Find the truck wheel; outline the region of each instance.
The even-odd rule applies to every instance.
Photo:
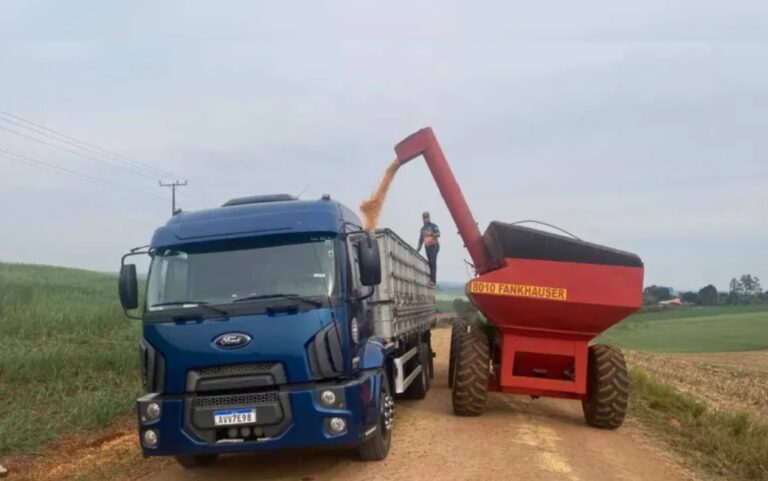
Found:
[[[209,466],[215,463],[218,457],[217,453],[210,455],[204,455],[182,456],[176,456],[175,458],[178,463],[185,468],[191,469],[200,467]]]
[[[461,335],[457,340],[457,346],[458,350],[455,361],[452,397],[453,410],[456,415],[463,416],[480,416],[486,404],[489,378],[490,374],[490,349],[488,337],[480,324],[471,324],[466,327],[466,333]]]
[[[428,343],[425,342],[420,344],[420,350],[419,355],[421,360],[421,364],[423,368],[426,372],[426,383],[427,391],[430,389],[433,376],[432,369],[432,362],[431,351]]]
[[[424,399],[429,388],[429,369],[428,350],[425,343],[419,343],[417,358],[422,369],[406,390],[406,396],[410,399]]]
[[[375,432],[359,446],[358,452],[361,459],[367,461],[378,461],[386,458],[390,448],[391,440],[391,430],[393,429],[394,417],[394,399],[391,393],[388,379],[385,372],[382,377],[382,387],[380,397],[380,401],[381,409],[379,417],[379,421]]]
[[[626,365],[623,355],[619,349],[608,345],[597,344],[589,347],[588,356],[587,381],[588,385],[586,400],[582,401],[582,406],[586,422],[590,426],[602,429],[615,429],[621,426],[624,420],[628,403],[629,381]]]
[[[458,351],[458,340],[460,336],[466,332],[467,323],[462,320],[456,320],[452,325],[451,332],[451,336],[449,352],[448,384],[449,388],[453,386],[453,382],[455,367],[455,358]]]
[[[426,345],[427,346],[427,350],[429,362],[428,361],[429,367],[429,375],[430,383],[431,385],[431,381],[434,377],[434,353],[431,346],[431,337],[430,337]]]

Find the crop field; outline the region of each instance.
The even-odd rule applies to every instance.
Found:
[[[599,340],[629,349],[646,351],[688,353],[750,351],[768,349],[768,304],[754,306],[729,306],[695,307],[633,315],[609,330]]]
[[[453,306],[452,304],[454,299],[459,298],[466,298],[466,297],[462,288],[448,287],[439,286],[438,290],[435,293],[435,295],[438,312],[445,313],[450,313],[454,312]]]
[[[632,351],[624,351],[630,368],[639,369],[651,376],[662,379],[681,391],[695,396],[707,404],[719,410],[726,410],[750,412],[768,423],[768,351],[689,354],[668,354]]]
[[[622,346],[633,377],[632,414],[663,435],[666,442],[707,471],[720,474],[728,473],[727,479],[768,479],[768,324],[768,305],[695,307],[637,314],[610,329],[598,340]]]
[[[598,340],[623,347],[633,381],[631,407],[632,415],[661,435],[665,443],[707,472],[725,475],[726,479],[768,480],[768,338],[768,305],[695,307],[636,314],[610,329]]]
[[[117,298],[116,276],[66,268],[0,263],[0,383],[0,455],[18,452],[28,452],[66,432],[86,431],[105,425],[117,416],[131,412],[136,394],[140,392],[138,361],[139,323],[124,317]]]

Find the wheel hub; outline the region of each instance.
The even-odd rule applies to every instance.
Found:
[[[390,431],[393,427],[394,421],[394,402],[393,397],[389,394],[385,394],[383,401],[383,409],[382,413],[383,417],[383,426],[386,431]]]

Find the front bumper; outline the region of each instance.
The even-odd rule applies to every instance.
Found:
[[[381,372],[370,371],[353,380],[337,383],[309,383],[298,385],[285,385],[274,391],[220,396],[211,396],[199,394],[170,395],[148,394],[137,401],[140,442],[145,456],[193,455],[272,450],[326,446],[356,446],[374,432],[378,421],[378,390],[381,384]],[[239,434],[233,438],[227,432],[229,427],[215,427],[213,420],[213,411],[239,409],[256,409],[256,422],[248,426],[253,434],[245,438]],[[328,422],[334,416],[346,420],[346,431],[333,435]],[[327,407],[320,402],[320,394],[327,389],[335,393],[336,401],[333,406]],[[152,402],[160,406],[160,414],[155,420],[148,415],[147,408]],[[154,430],[157,445],[148,447],[145,434],[149,430]]]

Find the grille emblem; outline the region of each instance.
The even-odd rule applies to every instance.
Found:
[[[241,348],[250,343],[252,338],[248,335],[243,333],[227,333],[219,336],[214,339],[214,344],[223,349],[236,349]]]

